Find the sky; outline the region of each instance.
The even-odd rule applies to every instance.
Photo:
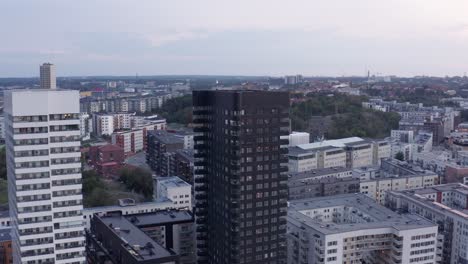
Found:
[[[423,75],[442,76],[462,75],[468,71],[468,0],[236,0],[15,0],[1,0],[0,5],[0,77],[34,77],[39,75],[39,65],[44,62],[56,63],[58,76],[130,75],[256,75],[282,76],[289,74],[302,74],[306,76],[366,76],[368,69],[372,74],[407,76]]]

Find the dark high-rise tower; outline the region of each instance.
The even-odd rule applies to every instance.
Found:
[[[285,92],[241,91],[193,91],[194,110],[193,117],[195,137],[195,180],[198,263],[220,264],[253,263],[286,263],[286,247],[285,243],[287,199],[287,150],[288,140],[280,140],[280,136],[289,134],[289,94]]]

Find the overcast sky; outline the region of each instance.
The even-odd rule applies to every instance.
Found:
[[[235,75],[280,75],[300,73],[307,76],[319,76],[364,75],[367,69],[376,74],[409,76],[420,75],[461,75],[468,71],[468,0],[462,0],[279,0],[126,0],[55,0],[1,0],[0,5],[0,77],[38,76],[38,64],[49,61],[57,65],[57,75],[62,76],[103,75],[153,75],[176,74]]]

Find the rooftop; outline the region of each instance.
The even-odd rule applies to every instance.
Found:
[[[134,225],[123,216],[119,215],[112,215],[108,216],[100,217],[101,221],[114,231],[114,234],[119,237],[122,242],[122,244],[126,249],[130,253],[137,259],[149,260],[162,258],[172,256],[171,252],[170,252],[163,247],[157,243],[142,231]]]
[[[183,144],[184,142],[183,135],[176,133],[177,132],[172,133],[167,131],[161,130],[156,130],[152,131],[147,132],[152,135],[161,142],[165,144],[175,144],[179,143]]]
[[[423,204],[430,208],[446,212],[463,218],[468,219],[468,210],[464,208],[461,208],[458,206],[450,199],[445,202],[439,202],[430,197],[431,194],[446,193],[460,194],[464,199],[468,198],[468,186],[460,183],[452,183],[446,184],[438,185],[416,189],[405,190],[399,191],[391,191],[392,195],[399,196],[403,196],[418,203]],[[449,197],[457,197],[453,196],[449,195]]]
[[[169,177],[160,177],[156,178],[156,180],[159,184],[163,185],[168,188],[171,187],[173,188],[178,187],[191,187],[191,185],[176,176],[171,176]]]
[[[326,147],[333,147],[342,148],[347,146],[345,145],[352,143],[356,143],[365,141],[364,139],[357,137],[348,137],[350,138],[345,138],[333,140],[326,140],[318,142],[311,143],[298,145],[299,148],[304,149],[314,149]]]
[[[193,215],[189,211],[181,210],[163,210],[165,211],[147,213],[130,215],[126,216],[127,220],[128,220],[133,224],[139,227],[152,226],[156,226],[163,225],[168,223],[193,222]]]
[[[370,198],[362,194],[345,194],[340,195],[299,200],[290,203],[288,210],[288,220],[298,222],[308,226],[324,234],[332,234],[369,229],[386,228],[392,228],[398,230],[406,230],[436,226],[429,221],[413,215],[407,214],[399,214],[392,211],[377,203]],[[321,215],[310,216],[310,212],[319,209],[328,209],[329,207],[334,213],[336,208],[337,215],[341,215],[344,217],[338,216],[332,220],[322,220]]]
[[[0,211],[0,218],[5,218],[10,217],[9,211],[7,210],[5,211]]]
[[[151,202],[137,203],[139,204],[131,205],[126,204],[124,205],[115,205],[107,206],[93,207],[85,208],[84,207],[83,212],[103,212],[118,211],[122,210],[126,208],[145,207],[168,207],[173,204],[173,201],[165,197],[162,197]]]
[[[4,228],[0,228],[0,242],[12,241],[11,240],[11,236],[10,231],[11,233],[11,229],[10,227],[6,227]]]
[[[293,173],[289,173],[289,181],[299,180],[309,178],[317,178],[333,174],[349,172],[352,176],[352,171],[351,169],[339,167],[340,168],[330,168],[316,169],[308,171]]]

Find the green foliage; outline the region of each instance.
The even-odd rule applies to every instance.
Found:
[[[353,112],[359,112],[362,107],[362,103],[368,99],[363,96],[350,96],[338,94],[331,96],[323,94],[309,94],[307,101],[294,105],[291,110],[292,117],[298,117],[304,120],[309,118],[312,116],[326,116],[336,114],[348,113]]]
[[[145,198],[150,199],[153,195],[153,179],[151,174],[149,171],[139,168],[131,169],[125,168],[120,171],[120,176],[119,180],[124,183],[127,188],[132,191],[142,194]]]
[[[401,161],[404,161],[404,157],[405,158],[403,153],[401,151],[397,153],[396,153],[394,158]]]
[[[8,190],[7,181],[4,179],[0,179],[0,205],[7,204],[8,202]]]
[[[391,129],[397,129],[400,116],[396,113],[388,113],[376,111],[362,110],[361,112],[342,114],[344,115],[335,115],[332,119],[332,124],[326,134],[326,138],[331,139],[356,136],[361,137],[378,138],[382,138],[389,135]]]
[[[6,160],[6,158],[5,147],[1,147],[3,148],[0,148],[0,179],[5,179],[6,181],[7,177]]]
[[[291,120],[293,130],[299,130],[306,131],[315,124],[310,124],[310,119],[314,116],[323,116],[321,117],[331,116],[331,123],[325,132],[325,137],[331,139],[355,136],[362,137],[381,138],[389,135],[390,130],[398,127],[398,121],[401,119],[397,113],[388,113],[370,110],[362,108],[362,102],[366,101],[367,97],[361,96],[335,95],[331,96],[320,94],[314,94],[306,101],[293,105],[291,111]]]
[[[110,205],[114,204],[114,202],[110,196],[109,190],[107,190],[106,185],[96,171],[91,170],[89,171],[84,171],[82,175],[83,175],[83,187],[84,207],[90,207]]]
[[[169,100],[164,103],[162,107],[155,112],[155,113],[160,115],[166,119],[168,123],[178,123],[187,125],[191,122],[192,118],[192,95],[185,95],[185,96],[174,98]]]

